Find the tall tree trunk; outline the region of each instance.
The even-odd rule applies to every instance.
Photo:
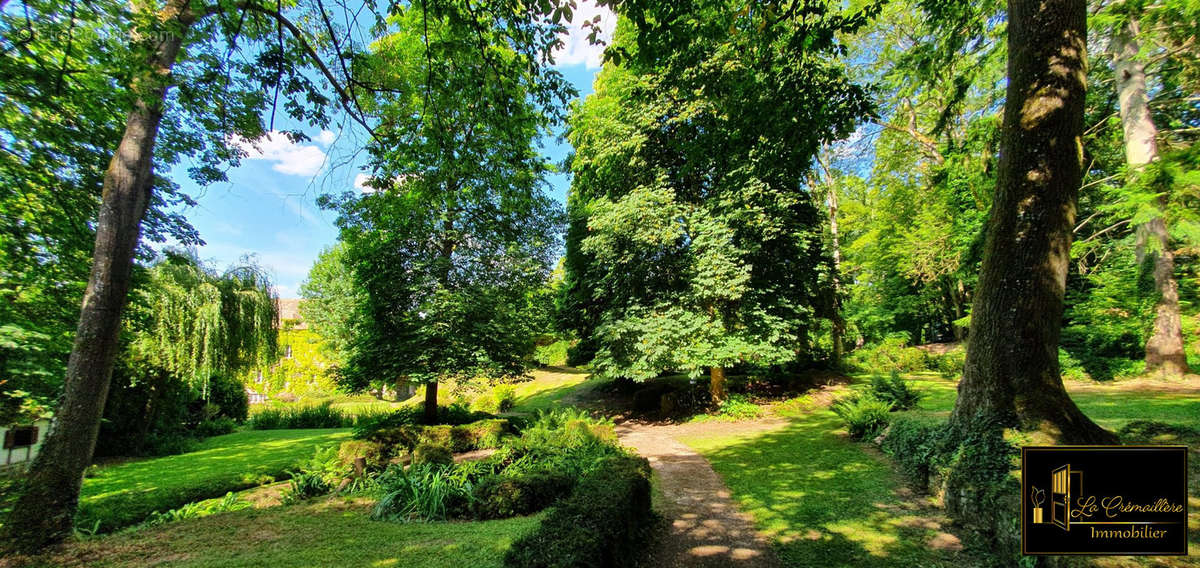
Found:
[[[435,380],[426,384],[423,416],[425,424],[436,424],[438,419],[438,382]]]
[[[1174,277],[1174,257],[1170,247],[1168,230],[1165,220],[1166,197],[1162,194],[1158,201],[1158,212],[1154,219],[1137,227],[1137,258],[1140,265],[1145,259],[1147,243],[1152,240],[1151,255],[1155,288],[1159,296],[1155,309],[1155,321],[1145,347],[1146,371],[1169,375],[1180,375],[1188,372],[1184,347],[1177,283]],[[1124,135],[1126,157],[1131,181],[1136,181],[1144,166],[1158,159],[1157,130],[1149,110],[1144,67],[1139,57],[1138,22],[1132,18],[1128,24],[1117,28],[1111,45]]]
[[[833,266],[832,267],[832,292],[833,296],[831,304],[832,313],[831,320],[832,327],[831,334],[833,350],[833,362],[835,368],[840,368],[844,354],[845,321],[842,313],[840,275],[841,256],[840,249],[838,219],[838,200],[837,191],[830,178],[828,192],[829,214]]]
[[[1113,443],[1116,438],[1086,417],[1068,396],[1061,379],[1058,352],[1066,275],[1078,190],[1081,185],[1083,114],[1086,85],[1086,0],[1008,0],[1008,81],[996,195],[990,216],[981,272],[974,303],[966,364],[951,422],[965,428],[1016,427],[1041,430],[1066,443]]]
[[[180,25],[179,35],[165,33],[149,58],[147,72],[134,79],[131,88],[135,96],[122,138],[105,174],[92,265],[72,350],[68,362],[63,393],[57,407],[54,422],[40,452],[31,467],[24,494],[18,499],[4,527],[11,546],[21,550],[36,550],[71,536],[84,470],[91,461],[119,341],[120,322],[130,285],[133,259],[142,220],[151,196],[153,152],[170,74],[183,40],[182,35],[195,20],[186,0],[172,0],[159,15],[162,21],[176,20]]]
[[[728,398],[726,383],[726,376],[724,367],[718,366],[714,366],[710,368],[710,394],[713,402],[718,404],[724,401]]]

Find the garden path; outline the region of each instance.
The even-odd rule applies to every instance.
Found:
[[[768,540],[757,532],[750,517],[739,511],[722,479],[712,468],[706,459],[675,439],[678,430],[700,425],[669,425],[637,422],[632,420],[618,423],[616,431],[622,443],[648,459],[658,478],[658,487],[663,501],[656,507],[669,524],[668,529],[651,554],[647,565],[666,568],[685,567],[714,568],[718,567],[773,568],[779,565]],[[787,423],[781,420],[752,423],[755,428],[772,429]]]

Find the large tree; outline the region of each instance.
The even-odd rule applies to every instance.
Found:
[[[1188,371],[1183,335],[1175,256],[1176,243],[1170,232],[1173,185],[1172,176],[1164,175],[1159,149],[1159,129],[1152,113],[1150,91],[1153,85],[1147,75],[1147,51],[1157,51],[1165,62],[1157,65],[1160,71],[1183,76],[1178,67],[1195,66],[1196,57],[1177,52],[1180,32],[1194,40],[1195,24],[1189,26],[1185,23],[1200,14],[1195,6],[1170,2],[1151,7],[1131,2],[1115,2],[1107,7],[1108,12],[1097,18],[1111,29],[1109,50],[1114,70],[1115,93],[1118,102],[1128,180],[1127,196],[1148,195],[1133,217],[1136,227],[1136,261],[1147,266],[1152,275],[1156,299],[1152,324],[1145,343],[1146,372],[1180,376]],[[1160,90],[1169,97],[1174,94],[1167,83]]]
[[[69,536],[84,468],[89,464],[118,346],[121,315],[127,299],[134,256],[148,208],[156,201],[154,163],[156,156],[194,155],[193,177],[202,182],[222,179],[221,163],[236,162],[242,151],[230,141],[234,135],[253,140],[266,131],[260,113],[272,103],[267,92],[282,92],[284,101],[322,101],[319,91],[292,65],[281,65],[289,56],[301,61],[304,51],[293,42],[271,42],[244,59],[229,58],[238,44],[273,38],[286,22],[294,33],[288,39],[303,39],[303,34],[277,11],[277,5],[239,4],[246,16],[232,19],[234,4],[195,4],[182,0],[163,3],[136,3],[129,8],[108,3],[93,6],[78,36],[68,29],[66,50],[50,23],[76,20],[54,3],[26,2],[21,11],[6,11],[4,26],[16,49],[6,50],[5,57],[24,58],[58,74],[51,90],[31,79],[19,86],[28,89],[23,96],[41,105],[54,100],[57,91],[84,92],[93,88],[98,101],[111,101],[124,115],[102,176],[96,171],[77,174],[99,180],[101,190],[89,275],[53,427],[32,467],[26,485],[5,526],[13,545],[30,550]],[[304,103],[286,105],[300,118],[323,121],[321,113],[306,112]],[[90,67],[75,58],[74,49],[105,61],[108,65]],[[165,135],[166,144],[158,145],[160,135]]]
[[[1117,439],[1085,416],[1066,393],[1060,373],[1058,350],[1065,284],[1077,197],[1083,171],[1083,112],[1086,93],[1086,2],[1082,0],[1010,0],[1008,4],[1008,83],[1003,122],[998,178],[971,323],[971,336],[965,368],[951,422],[965,428],[1014,427],[1043,430],[1064,443],[1111,443]]]
[[[148,207],[156,198],[153,181],[156,156],[196,154],[192,175],[202,182],[223,178],[223,163],[235,163],[246,151],[241,141],[259,139],[268,129],[263,115],[279,106],[299,122],[320,126],[328,124],[327,108],[335,103],[369,130],[355,106],[360,86],[348,77],[362,43],[354,39],[372,23],[359,18],[383,20],[372,4],[336,23],[321,0],[305,4],[238,0],[136,2],[129,6],[106,3],[88,5],[91,13],[105,16],[87,24],[97,33],[77,36],[97,40],[75,42],[76,6],[29,0],[18,10],[4,11],[4,34],[14,49],[5,49],[4,57],[26,57],[55,78],[55,90],[99,83],[108,87],[125,117],[102,178],[91,266],[56,419],[6,526],[12,544],[22,549],[36,549],[69,536],[84,468],[89,464],[117,347],[121,316],[126,303],[134,254]],[[555,34],[538,33],[544,10],[531,10],[514,0],[495,0],[479,5],[447,0],[447,4],[509,24],[504,28],[514,44],[546,49]],[[117,70],[79,65],[72,55],[74,48],[96,51]],[[30,85],[31,98],[47,95],[43,85]],[[46,25],[68,23],[65,37]],[[542,2],[539,7],[557,9],[560,2]],[[571,17],[565,8],[554,17]],[[177,130],[192,136],[170,136]]]
[[[557,225],[557,210],[545,191],[548,166],[533,144],[545,132],[569,92],[560,74],[537,65],[537,53],[512,49],[497,21],[464,10],[411,8],[397,11],[388,22],[392,33],[376,42],[357,70],[361,81],[378,93],[359,104],[377,123],[378,142],[370,147],[373,190],[328,201],[337,208],[347,260],[365,296],[357,314],[358,335],[350,345],[348,361],[340,371],[342,385],[359,391],[375,381],[406,380],[425,384],[425,421],[436,421],[438,384],[447,380],[520,375],[538,329],[524,312],[527,297],[543,284],[551,265]]]
[[[873,10],[844,12],[827,3],[813,3],[805,12],[744,10],[729,1],[701,1],[659,6],[625,3],[612,52],[618,56],[597,78],[597,93],[572,115],[570,138],[577,151],[571,163],[575,175],[569,200],[571,228],[568,234],[564,307],[575,311],[580,337],[595,353],[595,369],[603,375],[640,380],[677,370],[697,377],[707,372],[713,399],[726,397],[725,376],[727,367],[784,365],[810,357],[810,333],[829,312],[830,258],[822,242],[822,215],[803,183],[820,146],[844,135],[870,109],[865,91],[849,80],[837,56],[843,51],[836,34],[855,30]]]
[[[311,268],[305,281],[301,284],[300,293],[304,301],[299,306],[304,320],[321,339],[322,353],[331,360],[337,368],[345,364],[355,332],[355,313],[363,300],[363,290],[356,285],[353,270],[348,261],[345,243],[339,242],[321,252]]]

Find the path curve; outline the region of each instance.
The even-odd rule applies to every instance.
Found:
[[[649,460],[658,478],[658,487],[664,499],[659,511],[667,521],[667,532],[656,545],[647,565],[666,568],[687,567],[711,568],[724,567],[753,568],[773,568],[780,566],[768,540],[757,532],[750,517],[739,511],[724,483],[705,458],[673,438],[673,426],[627,422],[617,425],[616,432],[621,442]]]

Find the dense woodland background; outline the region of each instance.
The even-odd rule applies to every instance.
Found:
[[[0,394],[5,420],[84,408],[71,455],[168,453],[191,437],[230,430],[247,416],[242,386],[289,390],[364,392],[407,382],[425,384],[425,418],[437,419],[438,385],[520,377],[542,352],[565,351],[564,365],[585,366],[598,377],[640,381],[674,373],[707,379],[712,403],[727,399],[726,377],[752,375],[782,381],[812,369],[964,370],[994,197],[1001,179],[1006,93],[1015,80],[1007,5],[916,0],[881,2],[608,2],[621,16],[592,96],[580,101],[546,55],[571,17],[570,2],[406,2],[352,24],[329,21],[334,6],[257,3],[70,4],[32,0],[4,6],[0,22]],[[1170,381],[1200,366],[1200,51],[1200,4],[1189,0],[1089,2],[1086,8],[1086,97],[1082,104],[1082,178],[1071,206],[1063,301],[1043,313],[1061,333],[1052,378],[1109,381],[1144,375]],[[186,159],[199,183],[218,182],[247,152],[236,140],[264,137],[276,111],[320,128],[345,115],[366,134],[372,190],[322,196],[319,204],[339,214],[340,241],[322,255],[304,287],[307,357],[321,356],[320,373],[294,378],[279,375],[279,323],[269,280],[251,258],[235,268],[205,267],[193,250],[202,240],[181,212],[194,201],[160,172]],[[540,137],[562,133],[575,149],[564,164],[548,163],[537,147]],[[546,176],[559,169],[573,174],[565,206],[548,196]],[[90,460],[80,458],[55,475],[68,487]],[[959,343],[928,358],[916,345]],[[72,380],[93,390],[62,398]]]

